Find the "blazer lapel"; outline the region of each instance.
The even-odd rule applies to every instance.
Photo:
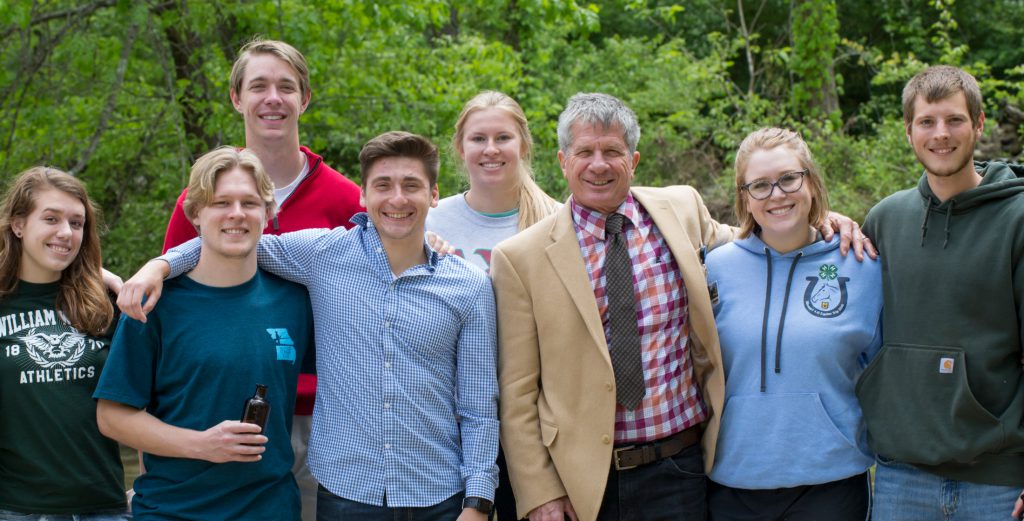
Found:
[[[699,240],[695,243],[687,232],[681,213],[692,209],[680,208],[680,204],[659,196],[633,191],[634,196],[640,201],[651,216],[670,249],[682,274],[688,297],[688,311],[691,330],[701,339],[711,338],[711,332],[708,328],[713,327],[713,323],[699,318],[713,316],[707,291],[707,283],[706,276],[696,250],[700,244]]]
[[[546,253],[554,271],[569,294],[602,356],[609,364],[611,363],[601,319],[592,287],[588,276],[572,221],[571,206],[568,202],[563,206],[553,224],[550,237],[552,243],[546,247]]]

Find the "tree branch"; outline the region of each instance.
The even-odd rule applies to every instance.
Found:
[[[64,18],[77,18],[86,17],[90,15],[100,8],[115,6],[118,0],[99,0],[94,3],[64,10],[40,15],[31,19],[27,27],[23,27],[16,25],[5,28],[0,34],[0,40],[5,39],[10,35],[28,28],[54,20]]]
[[[90,144],[75,166],[68,172],[76,176],[87,164],[97,147],[101,137],[107,128],[116,104],[116,99],[123,83],[127,67],[139,29],[139,22],[133,22],[126,34],[116,70],[115,80],[110,89],[97,126],[90,140]]]

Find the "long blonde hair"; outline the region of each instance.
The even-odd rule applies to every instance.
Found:
[[[48,167],[39,166],[31,168],[18,174],[0,202],[0,298],[8,297],[17,287],[23,250],[21,238],[15,237],[11,222],[19,218],[26,218],[35,208],[37,194],[45,190],[56,189],[77,199],[84,205],[85,219],[81,246],[78,254],[68,267],[62,271],[55,309],[63,314],[75,329],[94,336],[102,335],[108,328],[113,317],[113,309],[102,280],[102,261],[96,211],[87,195],[84,185],[76,178],[60,170]]]
[[[523,230],[557,210],[557,201],[546,194],[534,180],[531,164],[532,148],[532,138],[523,109],[514,99],[500,92],[494,91],[484,91],[475,96],[465,104],[455,124],[455,133],[452,139],[452,147],[460,156],[463,152],[462,141],[466,122],[471,115],[479,111],[494,108],[504,111],[512,117],[516,124],[520,139],[519,184],[519,210],[518,229]]]

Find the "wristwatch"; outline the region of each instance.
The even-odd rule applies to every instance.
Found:
[[[465,497],[462,504],[463,508],[471,508],[483,513],[486,515],[490,515],[493,510],[493,504],[491,501],[478,497]]]

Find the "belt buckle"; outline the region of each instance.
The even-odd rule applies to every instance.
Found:
[[[619,454],[624,451],[631,450],[635,448],[635,444],[617,448],[613,448],[613,463],[616,470],[619,471],[632,469],[637,467],[637,465],[624,466],[620,465]]]

